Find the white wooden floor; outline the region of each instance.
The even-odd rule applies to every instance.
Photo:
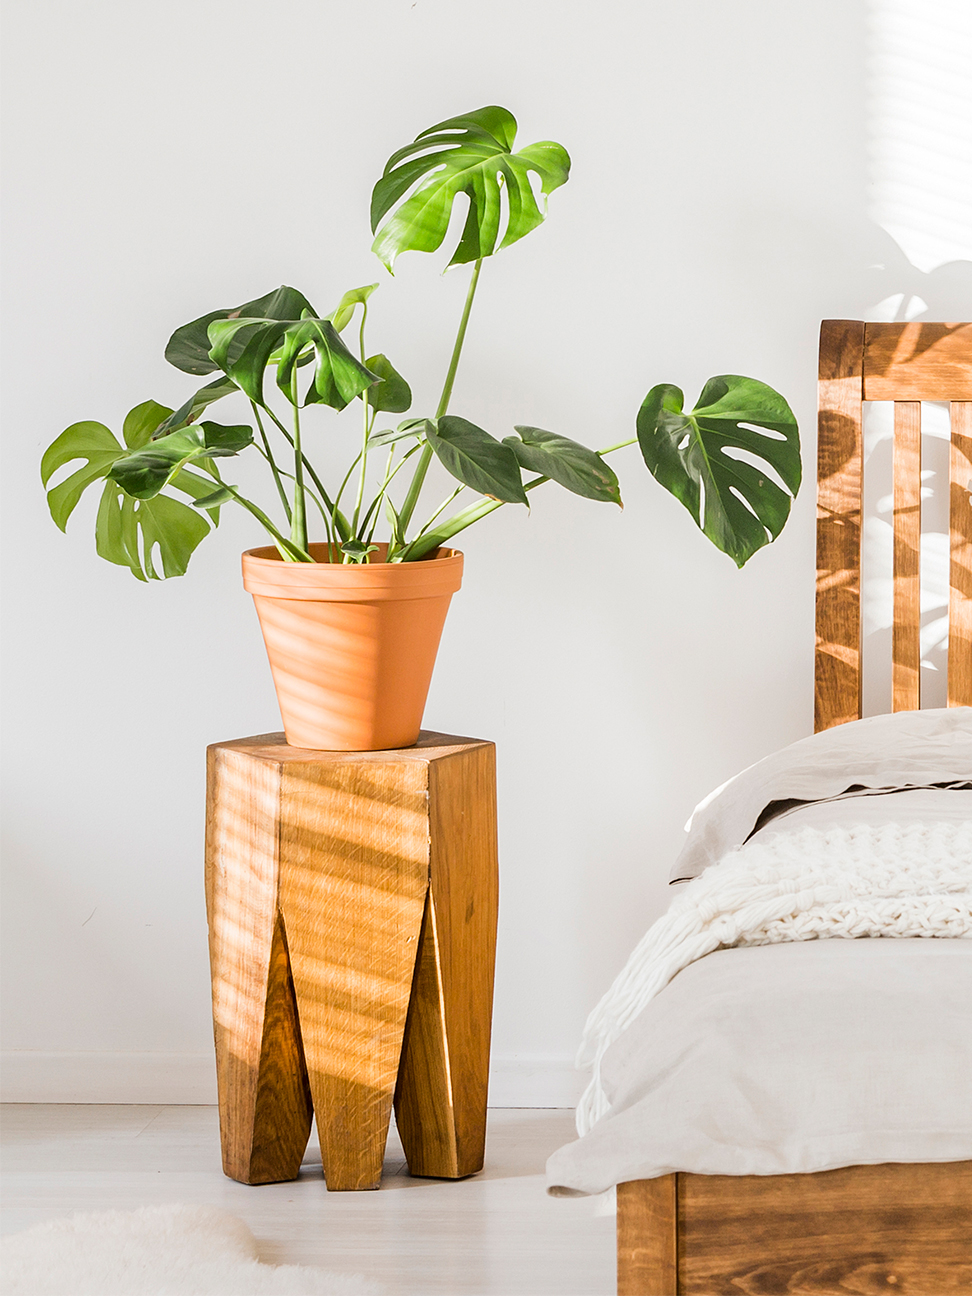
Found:
[[[589,1199],[550,1199],[544,1193],[542,1173],[546,1156],[573,1136],[573,1113],[565,1110],[491,1110],[485,1171],[469,1180],[451,1183],[409,1178],[394,1128],[390,1136],[382,1188],[377,1192],[327,1194],[314,1140],[298,1181],[249,1188],[229,1180],[221,1173],[217,1114],[214,1106],[6,1105],[2,1108],[3,1193],[0,1232],[11,1233],[43,1220],[83,1211],[136,1208],[143,1205],[177,1202],[218,1205],[246,1221],[258,1239],[265,1262],[316,1265],[331,1270],[363,1273],[386,1286],[389,1296],[604,1296],[614,1292],[614,1219],[596,1215]]]

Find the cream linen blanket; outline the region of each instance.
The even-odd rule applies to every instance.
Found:
[[[681,969],[717,949],[832,938],[883,937],[972,938],[972,822],[887,823],[782,832],[734,851],[687,884],[667,913],[651,927],[606,995],[589,1016],[577,1063],[594,1072],[577,1110],[577,1129],[582,1136],[606,1113],[609,1104],[601,1085],[600,1063],[607,1049]]]

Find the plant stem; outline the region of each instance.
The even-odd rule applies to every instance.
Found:
[[[461,483],[443,502],[435,512],[431,516],[417,534],[421,536],[425,534],[440,515],[457,497],[466,487]]]
[[[439,546],[444,542],[497,509],[503,507],[505,502],[486,497],[476,503],[472,504],[433,530],[429,531],[410,542],[393,561],[414,561]],[[524,490],[529,491],[551,480],[544,476],[539,476],[524,485]]]
[[[377,524],[377,510],[387,492],[388,486],[406,462],[418,449],[417,445],[406,452],[402,459],[394,469],[394,471],[390,471],[394,455],[394,446],[390,453],[388,462],[386,466],[386,475],[381,487],[369,506],[362,521],[362,531],[372,523],[367,540],[368,544],[372,541]]]
[[[602,456],[633,444],[637,444],[637,436],[596,451],[595,453]]]
[[[362,525],[363,531],[371,523],[370,530],[366,538],[366,543],[371,543],[378,523],[378,508],[385,495],[392,476],[392,465],[396,452],[396,448],[394,444],[389,447],[388,457],[386,461],[384,477],[379,490],[369,506]]]
[[[431,532],[424,530],[391,561],[411,561],[416,560],[460,532],[502,506],[504,501],[485,498],[477,503],[472,504]],[[594,452],[602,456],[638,442],[636,437]],[[549,481],[547,476],[539,476],[524,485],[524,490],[529,491]]]
[[[237,502],[251,513],[264,527],[272,537],[275,544],[285,561],[310,562],[314,561],[311,555],[292,541],[285,538],[274,525],[267,515],[255,504],[239,494],[235,489],[224,482],[224,487],[233,498]]]
[[[364,410],[362,448],[359,456],[360,462],[359,478],[354,510],[351,525],[352,532],[357,538],[358,534],[358,523],[364,496],[366,467],[368,454],[368,441],[373,420],[369,421],[369,411],[368,394],[367,390],[361,394]]]
[[[292,521],[292,514],[286,492],[282,482],[279,470],[272,453],[270,446],[259,412],[257,404],[252,399],[250,403],[263,443],[264,451],[272,472],[276,486],[287,520],[288,526]]]
[[[316,492],[305,484],[304,488],[305,494],[315,505],[323,520],[328,546],[335,546],[329,515],[323,503]],[[281,476],[293,480],[293,475],[280,468]],[[260,446],[255,446],[261,454],[265,454]]]
[[[469,286],[447,374],[436,412],[436,420],[446,414],[449,404],[464,342],[469,318],[479,279],[483,258],[476,260]],[[402,534],[406,532],[419,497],[433,454],[431,447],[426,444],[423,450],[399,516]]]
[[[358,522],[363,501],[368,450],[368,440],[370,431],[368,389],[361,393],[363,409],[363,429],[358,486],[351,526],[352,534],[358,539]],[[365,328],[368,309],[366,300],[362,304],[362,314],[359,332],[359,349],[361,364],[365,365]],[[345,563],[350,561],[350,555],[345,555]]]
[[[361,458],[361,451],[353,461],[343,479],[336,494],[333,506],[336,510],[339,506],[341,498]],[[355,534],[352,530],[351,534]]]
[[[302,453],[302,459],[304,467],[314,483],[327,508],[331,512],[335,530],[342,540],[347,540],[351,535],[350,528],[346,518],[336,508],[309,459]],[[295,448],[294,438],[270,408],[266,405],[265,410],[291,446]]]
[[[303,551],[307,551],[306,503],[303,479],[303,457],[301,445],[301,433],[299,413],[299,399],[297,385],[298,372],[296,364],[292,370],[290,399],[293,407],[294,489],[294,497],[291,533],[291,541]]]
[[[469,318],[480,275],[483,259],[481,258],[476,261],[468,290],[451,360],[435,417],[439,418],[447,412],[462,350]]]

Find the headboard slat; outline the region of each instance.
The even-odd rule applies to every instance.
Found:
[[[893,559],[892,711],[915,710],[920,706],[920,561],[921,515],[921,408],[920,402],[896,402],[894,409],[893,481],[893,516],[894,534]]]
[[[815,732],[826,729],[860,716],[860,534],[862,482],[862,366],[865,324],[859,321],[830,320],[821,325],[819,371],[818,454]]]
[[[821,326],[819,379],[815,727],[816,732],[861,717],[861,556],[863,472],[862,420],[864,400],[895,401],[894,494],[894,608],[892,642],[893,709],[914,709],[920,705],[921,401],[951,402],[948,705],[972,705],[972,338],[972,323],[868,323],[826,319]]]
[[[972,370],[969,359],[972,348],[972,323],[939,323],[915,321],[908,323],[866,325],[863,396],[866,401],[972,401]]]
[[[951,404],[950,497],[950,585],[948,675],[948,704],[972,706],[972,500],[969,493],[972,488],[972,401],[956,401]]]

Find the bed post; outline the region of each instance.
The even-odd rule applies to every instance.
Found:
[[[617,1186],[617,1239],[618,1261],[617,1296],[675,1296],[678,1289],[677,1262],[677,1175],[669,1174],[656,1178],[622,1183]]]
[[[826,320],[821,324],[819,361],[815,703],[815,733],[861,717],[860,616],[861,515],[863,472],[862,417],[865,325],[862,321]]]

